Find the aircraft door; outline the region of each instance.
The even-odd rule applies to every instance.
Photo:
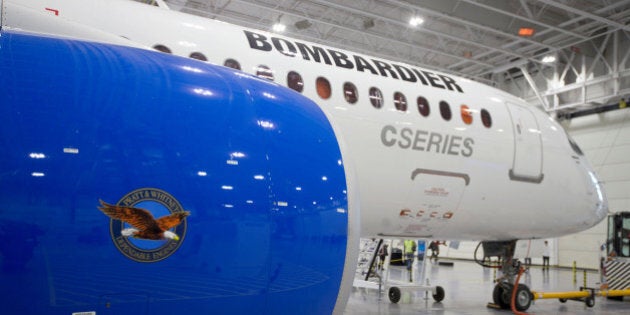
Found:
[[[511,180],[539,183],[543,180],[542,167],[542,143],[540,131],[536,118],[530,110],[524,107],[513,104],[508,104],[508,109],[513,123],[514,141],[514,153],[512,169],[508,172]]]

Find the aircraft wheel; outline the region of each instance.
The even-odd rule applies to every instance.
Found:
[[[595,305],[595,301],[593,297],[587,297],[585,300],[585,302],[586,306],[590,308],[594,306]]]
[[[493,299],[494,303],[503,309],[509,309],[510,305],[509,299],[505,299],[507,298],[506,294],[505,289],[501,283],[495,285],[493,292]]]
[[[528,309],[530,307],[532,299],[532,295],[529,289],[526,285],[521,284],[520,283],[516,289],[515,306],[516,310],[520,311],[524,311]]]
[[[388,296],[390,300],[393,303],[398,303],[401,297],[401,292],[399,288],[395,287],[391,287],[388,292]]]
[[[444,299],[445,295],[445,291],[444,290],[441,286],[437,286],[436,289],[436,293],[432,295],[434,299],[436,302],[440,302]]]

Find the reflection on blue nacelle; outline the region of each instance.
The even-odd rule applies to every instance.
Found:
[[[75,312],[95,312],[99,314],[323,314],[332,312],[342,275],[347,236],[347,210],[346,183],[339,147],[328,120],[312,101],[277,85],[224,68],[162,54],[129,48],[3,32],[0,37],[0,238],[0,296],[3,314],[71,314]],[[190,211],[190,215],[172,231],[182,234],[179,242],[166,240],[132,240],[120,235],[127,224],[111,219],[97,209],[99,201],[148,209],[156,219],[175,211]]]

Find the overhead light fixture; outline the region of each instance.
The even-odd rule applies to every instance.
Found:
[[[519,68],[524,66],[528,63],[528,59],[517,59],[507,64],[500,66],[496,67],[490,71],[494,74],[502,73],[514,68]]]
[[[552,63],[556,61],[556,57],[553,55],[548,55],[542,58],[544,59],[540,60],[544,63]]]
[[[418,26],[424,23],[424,19],[420,17],[416,16],[415,16],[410,19],[409,24],[414,27]]]
[[[276,22],[272,27],[273,31],[279,33],[281,33],[285,31],[287,26],[279,22]]]
[[[521,27],[518,32],[518,35],[522,37],[529,37],[533,36],[533,35],[535,31],[533,28],[525,27]]]
[[[367,19],[363,21],[363,27],[364,29],[368,29],[374,27],[375,25],[375,23],[373,19]]]
[[[311,27],[312,25],[312,23],[307,20],[300,20],[294,24],[297,29],[299,30],[303,30]]]

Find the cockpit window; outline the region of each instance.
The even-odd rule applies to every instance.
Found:
[[[580,156],[582,156],[584,155],[583,152],[577,144],[573,139],[569,137],[568,139],[571,147],[575,152],[577,154]]]
[[[156,0],[134,0],[134,1],[147,4],[154,6],[158,6],[159,8],[159,2],[158,4]]]
[[[371,87],[369,91],[369,95],[370,101],[373,107],[379,109],[383,106],[383,97],[382,93],[379,89],[375,87]]]

